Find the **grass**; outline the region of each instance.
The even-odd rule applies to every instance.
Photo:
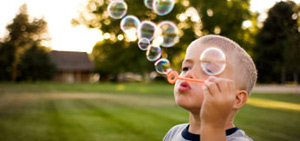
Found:
[[[111,93],[134,94],[143,94],[168,95],[172,94],[173,85],[165,83],[102,83],[82,84],[78,83],[72,84],[58,83],[38,82],[36,83],[0,83],[0,94],[3,93],[38,93],[61,92],[92,92]]]
[[[172,94],[172,85],[166,84],[155,84],[151,83],[147,84],[132,83],[116,84],[111,83],[89,84],[70,84],[48,83],[21,83],[17,84],[9,83],[0,83],[0,141],[7,141],[47,140],[52,141],[60,140],[69,141],[84,141],[99,140],[103,141],[122,140],[148,140],[150,141],[161,140],[165,134],[173,125],[186,122],[188,121],[188,112],[175,105]],[[284,140],[295,141],[300,139],[300,95],[290,94],[253,94],[246,105],[238,112],[235,121],[236,126],[242,128],[249,136],[255,140],[263,140],[267,141],[278,140]]]

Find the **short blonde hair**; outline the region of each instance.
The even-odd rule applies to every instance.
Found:
[[[232,65],[235,83],[239,89],[246,90],[250,96],[250,94],[256,83],[257,77],[257,71],[254,63],[252,59],[246,51],[235,42],[228,38],[218,35],[205,35],[207,36],[200,37],[198,40],[203,44],[209,45],[210,46],[214,46],[218,47],[223,50],[226,55],[226,58],[235,65]]]

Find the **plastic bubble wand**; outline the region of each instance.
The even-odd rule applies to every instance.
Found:
[[[193,82],[201,83],[205,83],[205,82],[204,80],[194,79],[179,77],[179,75],[177,71],[170,71],[167,75],[167,79],[170,84],[174,84],[177,80],[183,80]]]

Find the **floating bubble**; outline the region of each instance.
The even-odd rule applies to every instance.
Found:
[[[156,38],[162,38],[161,45],[161,46],[166,47],[171,47],[173,46],[178,42],[179,38],[179,31],[177,27],[173,22],[169,21],[162,21],[157,27],[156,34]]]
[[[155,62],[154,67],[155,65],[155,69],[158,73],[162,74],[166,74],[171,71],[172,71],[170,63],[168,59],[162,58],[160,59],[159,60]]]
[[[152,9],[153,9],[153,0],[144,0],[144,3],[147,8]]]
[[[120,26],[121,30],[126,33],[128,31],[129,31],[133,29],[136,31],[137,31],[137,29],[140,23],[140,21],[137,17],[132,15],[129,15],[125,17],[121,20]]]
[[[153,8],[154,12],[161,16],[163,16],[169,14],[172,10],[174,6],[175,2],[175,0],[153,0]]]
[[[124,17],[121,21],[120,26],[121,30],[127,35],[129,41],[135,41],[137,37],[136,38],[137,34],[137,29],[140,23],[139,19],[136,17],[132,15],[131,15]]]
[[[160,58],[161,54],[161,48],[158,46],[149,45],[147,48],[146,55],[148,60],[151,61],[155,61]]]
[[[127,4],[123,1],[112,1],[108,6],[107,10],[110,16],[111,17],[115,19],[121,19],[127,12]]]
[[[146,38],[142,38],[140,39],[139,39],[138,43],[138,47],[142,50],[144,51],[148,49],[146,48],[150,45],[150,41]]]
[[[156,28],[156,26],[153,22],[149,21],[145,21],[141,22],[141,23],[138,29],[138,37],[139,39],[143,38],[147,38],[150,42],[153,39]]]
[[[208,49],[204,50],[200,57],[201,65],[203,71],[210,75],[217,75],[221,73],[225,69],[226,63],[226,59],[225,55],[221,49],[214,47],[210,47],[212,48],[206,48]]]

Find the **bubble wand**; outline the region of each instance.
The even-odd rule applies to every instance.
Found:
[[[200,56],[201,66],[202,70],[209,75],[217,75],[221,73],[225,69],[226,63],[226,59],[224,54],[221,49],[214,47],[210,47],[203,51],[202,55]],[[177,71],[172,71],[174,70],[169,69],[169,61],[165,60],[161,60],[156,63],[155,64],[157,72],[164,72],[164,74],[167,74],[167,79],[170,84],[174,84],[177,80],[181,80],[199,83],[205,83],[205,80],[195,79],[187,78],[183,77],[179,77],[179,75]]]
[[[167,78],[167,79],[170,84],[174,84],[177,80],[183,80],[193,82],[201,83],[205,83],[205,82],[204,80],[194,79],[179,77],[179,75],[177,71],[170,71],[169,73],[168,71]]]

